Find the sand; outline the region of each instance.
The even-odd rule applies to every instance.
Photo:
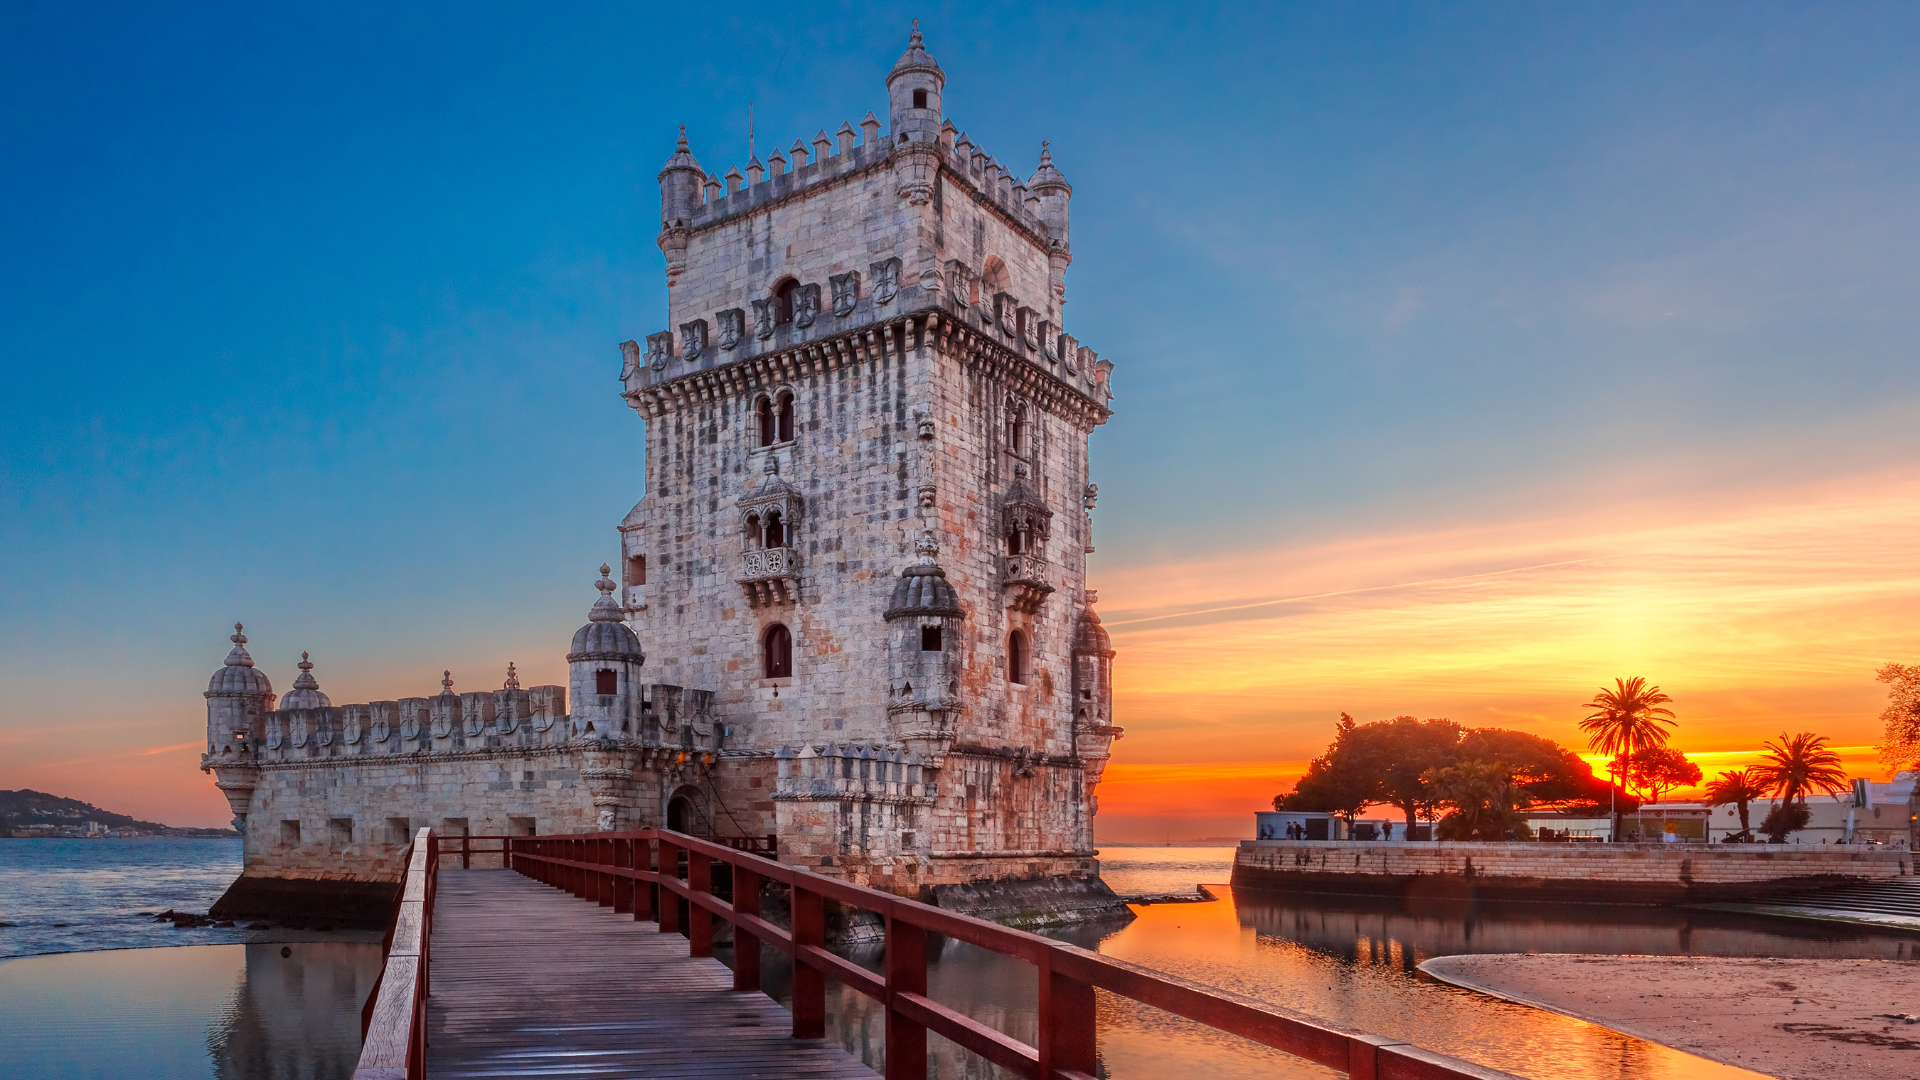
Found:
[[[1555,954],[1494,954],[1438,957],[1419,966],[1443,981],[1549,1009],[1711,1059],[1790,1080],[1912,1080],[1920,1075],[1920,963],[1873,960],[1803,959],[1745,959]]]

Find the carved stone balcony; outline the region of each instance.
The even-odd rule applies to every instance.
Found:
[[[751,607],[792,603],[798,598],[798,557],[795,549],[780,547],[749,549],[742,554],[742,572],[738,580]]]
[[[1002,556],[1003,566],[1002,581],[1009,608],[1028,613],[1036,613],[1055,589],[1047,580],[1049,569],[1047,562],[1035,553]]]

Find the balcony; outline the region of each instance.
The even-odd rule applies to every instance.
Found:
[[[742,571],[738,580],[751,607],[792,603],[798,598],[798,555],[793,548],[751,548],[742,554]]]
[[[1022,554],[1002,556],[1003,565],[1002,580],[1009,608],[1030,614],[1037,612],[1055,589],[1047,580],[1049,567],[1046,561],[1037,554],[1030,552]]]

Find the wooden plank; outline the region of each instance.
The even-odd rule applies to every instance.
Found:
[[[399,1080],[406,1076],[410,1026],[406,1020],[414,1008],[415,981],[418,973],[418,957],[397,955],[389,958],[382,976],[366,1040],[353,1076],[355,1080]]]
[[[661,1077],[673,1080],[720,1077],[814,1080],[872,1080],[875,1074],[828,1039],[791,1039],[791,1017],[779,1004],[759,993],[732,991],[733,974],[716,959],[688,957],[686,940],[508,870],[440,870],[431,941],[433,990],[428,1006],[427,1074],[435,1079],[563,1074],[570,1079]]]

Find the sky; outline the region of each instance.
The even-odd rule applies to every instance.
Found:
[[[1074,189],[1066,328],[1114,363],[1115,415],[1093,438],[1096,546],[1089,573],[1116,648],[1117,741],[1097,820],[1104,843],[1235,835],[1326,746],[1341,711],[1364,721],[1408,714],[1531,731],[1577,746],[1581,704],[1615,677],[1646,676],[1676,698],[1677,744],[1713,770],[1746,761],[1781,732],[1819,731],[1874,777],[1882,663],[1920,661],[1920,266],[1920,9],[1900,4],[974,4],[692,9],[673,5],[6,5],[0,16],[0,304],[0,787],[36,787],[174,825],[223,825],[230,813],[197,764],[205,683],[237,618],[278,687],[304,649],[336,702],[432,693],[441,670],[490,686],[512,659],[528,682],[563,681],[564,647],[641,486],[642,423],[614,394],[619,342],[662,329],[666,302],[654,178],[681,124],[712,171],[745,163],[749,101],[763,150],[885,109],[883,79],[916,16],[947,75],[946,114],[979,145],[1024,175],[1045,138]]]

